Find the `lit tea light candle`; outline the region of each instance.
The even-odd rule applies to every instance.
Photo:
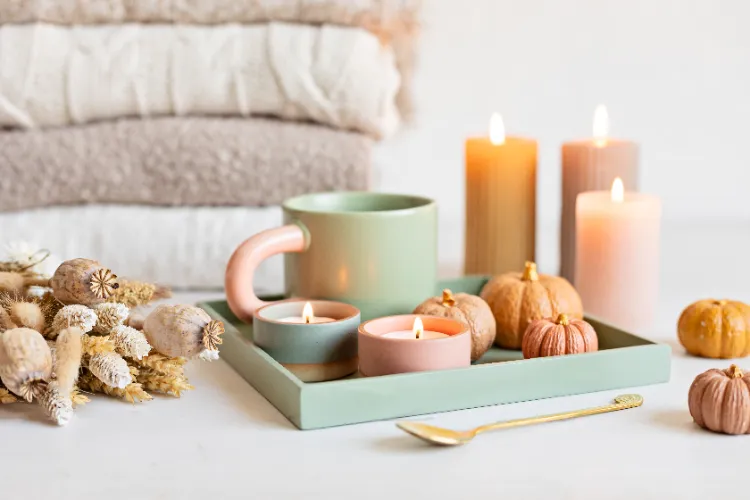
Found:
[[[447,334],[430,330],[424,330],[423,322],[418,316],[414,320],[413,326],[411,330],[401,330],[388,333],[382,336],[388,338],[425,340],[449,337]]]
[[[619,326],[636,330],[649,327],[653,319],[658,297],[660,221],[661,217],[661,201],[655,196],[625,191],[623,180],[617,177],[612,184],[611,190],[582,193],[578,196],[576,211],[577,229],[575,279],[576,287],[581,296],[586,312]]]
[[[356,371],[358,367],[357,346],[358,331],[361,315],[357,308],[349,304],[339,302],[323,300],[289,299],[268,304],[255,311],[253,320],[252,341],[282,366],[303,382],[316,382],[341,378]],[[314,316],[313,309],[321,315],[320,317]]]
[[[465,323],[454,319],[423,315],[401,315],[378,318],[360,324],[358,338],[359,368],[361,374],[365,376],[376,376],[402,373],[459,368],[469,366],[471,362],[471,332]]]
[[[304,307],[302,312],[302,316],[292,316],[279,319],[280,322],[300,324],[313,324],[326,323],[336,321],[332,318],[326,317],[315,317],[311,303],[307,302]]]
[[[562,145],[562,205],[560,243],[560,275],[573,283],[575,276],[576,248],[576,199],[581,192],[608,190],[615,178],[620,178],[624,188],[630,191],[638,191],[638,145],[631,141],[612,138],[609,133],[610,123],[608,111],[604,105],[598,105],[594,112],[592,138],[568,142]]]

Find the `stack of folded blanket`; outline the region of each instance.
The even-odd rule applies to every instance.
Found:
[[[409,92],[419,0],[14,0],[0,3],[0,187],[0,232],[5,240],[28,239],[73,256],[90,255],[103,259],[124,273],[143,277],[177,287],[221,287],[224,265],[234,246],[251,234],[281,222],[278,204],[287,197],[309,192],[369,188],[371,144],[392,134],[411,111]],[[278,283],[279,263],[268,268],[261,282]]]

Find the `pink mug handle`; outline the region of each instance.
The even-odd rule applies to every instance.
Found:
[[[228,263],[225,275],[225,288],[228,304],[233,313],[242,321],[246,323],[252,322],[254,312],[259,308],[269,303],[258,298],[253,289],[253,280],[255,271],[261,262],[272,255],[289,252],[303,252],[307,247],[306,233],[299,225],[291,224],[263,231],[247,239],[235,250]]]

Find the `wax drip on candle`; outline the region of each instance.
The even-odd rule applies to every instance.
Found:
[[[416,339],[420,339],[423,333],[424,329],[423,323],[419,317],[417,317],[414,321],[413,326],[413,330]]]
[[[596,146],[601,147],[606,145],[609,129],[609,121],[607,109],[604,105],[601,104],[596,107],[593,122],[593,137],[594,137]]]
[[[499,113],[493,113],[490,120],[489,128],[489,132],[490,142],[494,145],[501,145],[505,143],[505,130],[504,123],[502,117]]]
[[[616,203],[622,203],[624,200],[624,187],[622,179],[620,177],[616,177],[612,184],[611,193],[611,200]]]

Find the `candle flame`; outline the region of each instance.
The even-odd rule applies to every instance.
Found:
[[[420,318],[416,317],[413,324],[413,328],[412,330],[414,334],[416,339],[420,339],[424,331],[424,327],[422,322]]]
[[[505,130],[504,123],[502,117],[499,113],[493,113],[490,120],[489,128],[489,132],[490,142],[494,145],[500,145],[504,144],[506,138],[505,135]]]
[[[593,123],[593,135],[596,145],[600,147],[606,144],[609,131],[609,119],[607,109],[602,103],[595,108]]]
[[[305,321],[305,323],[311,323],[314,317],[313,312],[313,310],[310,302],[306,302],[302,312],[302,316]]]
[[[616,203],[622,203],[624,200],[624,187],[622,179],[618,176],[613,182],[611,190],[611,200]]]

